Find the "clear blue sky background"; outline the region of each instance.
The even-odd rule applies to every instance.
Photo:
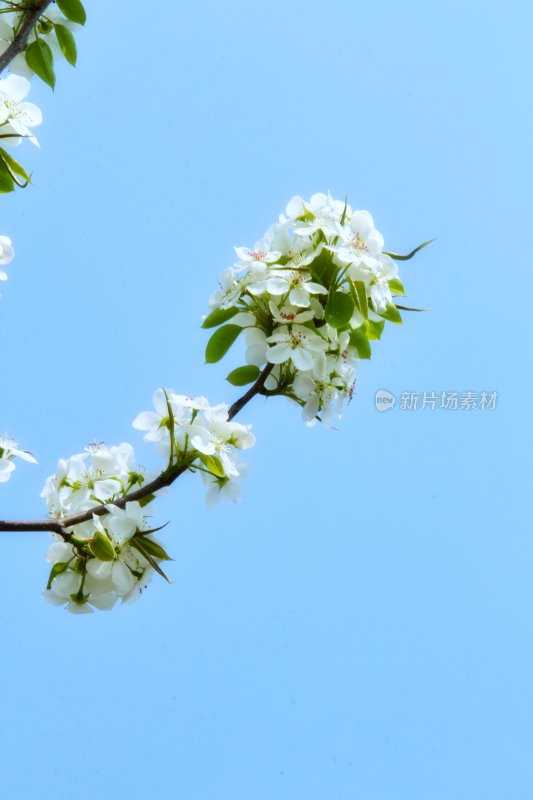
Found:
[[[238,350],[220,366],[202,365],[206,334],[198,324],[218,275],[233,259],[233,245],[252,245],[293,195],[329,190],[372,212],[389,248],[404,251],[434,235],[438,241],[401,269],[411,302],[431,312],[408,317],[403,328],[391,326],[358,375],[358,391],[339,432],[305,428],[289,403],[256,400],[243,416],[258,436],[242,504],[206,511],[201,481],[187,477],[160,504],[160,520],[172,519],[164,537],[176,560],[170,567],[173,586],[156,580],[139,604],[79,618],[44,604],[39,595],[46,580],[46,535],[3,535],[0,568],[1,622],[0,787],[6,797],[220,800],[500,800],[529,800],[533,795],[533,546],[526,496],[531,484],[528,430],[531,402],[530,357],[521,352],[530,335],[532,78],[530,6],[526,3],[341,2],[179,3],[163,0],[157,3],[87,3],[89,20],[79,38],[78,70],[59,65],[56,93],[34,80],[32,97],[44,110],[40,153],[26,143],[18,153],[34,171],[34,186],[2,200],[1,233],[11,234],[18,251],[0,305],[0,425],[37,454],[40,466],[19,465],[12,482],[0,488],[0,517],[42,517],[39,490],[59,457],[78,452],[92,439],[136,443],[142,463],[156,465],[154,455],[129,426],[159,385],[228,402],[238,394],[223,378],[239,361]],[[374,392],[381,387],[393,391],[498,391],[495,411],[375,411]]]

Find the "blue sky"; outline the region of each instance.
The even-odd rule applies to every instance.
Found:
[[[157,463],[130,423],[160,385],[226,402],[238,395],[223,379],[238,362],[238,350],[218,366],[203,365],[206,334],[198,325],[218,275],[233,260],[232,246],[253,244],[293,195],[328,191],[372,212],[389,248],[402,252],[433,236],[438,241],[400,269],[411,303],[430,312],[407,315],[403,328],[391,326],[358,373],[357,393],[338,432],[306,428],[288,402],[255,400],[243,416],[257,435],[242,504],[206,511],[202,482],[185,478],[160,503],[174,584],[154,581],[140,603],[110,613],[76,617],[44,604],[39,596],[47,576],[44,534],[3,535],[0,565],[1,641],[0,787],[8,797],[125,799],[160,796],[202,800],[426,800],[532,798],[533,683],[533,549],[525,502],[531,479],[527,441],[531,385],[524,344],[530,339],[529,253],[520,253],[532,216],[530,5],[335,2],[204,3],[187,7],[163,0],[148,15],[144,6],[88,3],[88,27],[78,36],[79,68],[59,67],[56,93],[34,80],[31,98],[44,109],[40,152],[25,144],[18,155],[34,172],[32,188],[3,198],[2,232],[12,236],[17,250],[0,303],[0,425],[38,455],[39,466],[20,465],[12,481],[1,488],[0,517],[42,517],[39,490],[59,457],[79,452],[91,439],[134,443],[143,464]],[[375,410],[374,397],[378,388],[393,392],[498,392],[495,410]]]

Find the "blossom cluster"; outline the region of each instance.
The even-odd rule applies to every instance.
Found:
[[[55,473],[47,479],[41,495],[46,501],[51,519],[62,519],[82,514],[82,522],[73,519],[64,536],[55,535],[56,540],[49,550],[46,558],[52,565],[45,598],[74,612],[111,609],[119,600],[130,603],[142,593],[154,571],[166,578],[160,563],[170,558],[154,534],[158,529],[149,526],[147,511],[157,496],[157,490],[138,500],[127,500],[129,495],[155,477],[136,466],[133,447],[126,442],[114,447],[98,443],[89,446],[84,452],[59,461]],[[228,408],[224,405],[210,406],[204,397],[189,398],[160,388],[154,395],[154,411],[141,412],[134,421],[134,428],[145,432],[145,440],[154,443],[165,464],[162,474],[173,478],[181,471],[199,471],[208,487],[207,503],[212,506],[221,495],[234,502],[240,498],[238,481],[245,473],[245,464],[236,457],[235,450],[250,448],[256,442],[248,426],[228,421]]]
[[[353,210],[347,202],[336,200],[328,194],[316,193],[307,202],[298,196],[292,198],[277,223],[271,226],[253,248],[235,247],[238,261],[224,272],[219,281],[220,287],[209,299],[211,311],[204,320],[203,327],[218,327],[207,345],[206,360],[213,363],[222,357],[243,329],[247,338],[246,365],[228,375],[230,382],[242,385],[255,379],[267,365],[272,365],[264,387],[264,393],[285,395],[303,406],[303,418],[309,426],[320,420],[330,426],[341,415],[344,401],[351,398],[358,359],[370,357],[370,340],[380,338],[385,321],[402,322],[393,296],[404,293],[395,261],[384,249],[384,241],[368,211]]]
[[[168,463],[168,470],[186,468],[200,471],[208,489],[207,506],[213,506],[221,495],[233,502],[240,500],[240,488],[237,481],[246,474],[247,466],[236,454],[236,450],[250,448],[256,442],[251,430],[251,426],[233,422],[228,419],[228,407],[224,403],[211,407],[205,397],[189,397],[177,394],[171,390],[157,389],[153,397],[154,411],[141,412],[133,422],[134,428],[145,432],[144,440],[155,443],[159,455]]]
[[[88,519],[69,528],[66,532],[67,539],[54,534],[56,541],[48,550],[47,559],[52,566],[44,598],[55,604],[66,605],[73,612],[90,611],[94,608],[105,610],[112,608],[120,597],[124,602],[135,600],[143,591],[155,570],[163,574],[159,563],[169,558],[161,545],[153,536],[154,530],[149,528],[146,507],[150,504],[130,501],[122,508],[115,504],[134,489],[143,485],[147,478],[145,472],[136,466],[133,447],[126,443],[116,446],[94,443],[83,452],[59,461],[55,474],[47,479],[41,495],[46,500],[51,518],[57,519],[87,512]],[[99,507],[106,511],[101,516],[91,512]]]

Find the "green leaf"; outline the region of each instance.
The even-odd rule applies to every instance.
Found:
[[[405,291],[404,286],[402,282],[399,278],[394,278],[390,280],[389,279],[388,284],[390,289],[394,294],[399,295],[405,295]]]
[[[206,329],[218,326],[230,319],[239,312],[239,308],[235,307],[224,309],[215,309],[207,315],[202,324],[202,328]]]
[[[159,560],[166,561],[171,561],[173,560],[166,552],[161,545],[143,536],[142,541],[142,545],[145,551],[155,558]]]
[[[226,380],[235,386],[244,386],[257,380],[257,379],[261,373],[259,367],[251,365],[248,365],[237,368],[228,374]]]
[[[396,260],[402,260],[402,261],[411,259],[417,252],[424,248],[435,240],[434,238],[423,243],[417,247],[408,254],[406,255],[402,255],[386,251],[383,251],[385,255],[387,255],[392,258]]]
[[[333,281],[337,273],[337,268],[333,263],[333,253],[327,249],[322,249],[321,253],[315,258],[307,268],[311,273],[314,279],[320,284],[326,288],[329,288]]]
[[[145,546],[144,540],[140,538],[135,537],[130,540],[131,546],[138,550],[144,557],[158,574],[160,574],[168,583],[172,582],[164,572],[159,565],[155,559],[148,550]]]
[[[55,30],[57,38],[61,51],[70,65],[75,66],[77,59],[77,49],[75,39],[71,31],[66,26],[59,24],[55,24]]]
[[[0,161],[0,194],[8,193],[14,191],[15,185],[13,179],[9,170],[4,163]]]
[[[335,292],[329,294],[325,312],[325,319],[331,326],[337,329],[345,327],[350,321],[353,315],[355,308],[355,302],[351,295],[343,292]]]
[[[25,187],[30,181],[30,177],[20,163],[15,160],[4,148],[0,148],[0,160],[4,162],[13,179],[16,180],[16,175],[24,180],[24,184],[20,184],[16,181],[18,186]]]
[[[78,0],[56,0],[57,5],[65,17],[70,20],[81,25],[84,25],[86,21],[86,12],[82,3]]]
[[[369,340],[380,340],[385,324],[384,320],[380,322],[375,322],[370,320],[366,320],[364,326]]]
[[[205,355],[206,363],[216,363],[225,355],[242,331],[240,326],[229,324],[222,327],[213,333],[207,345]]]
[[[424,312],[427,310],[425,309],[411,307],[409,307],[402,305],[397,304],[395,308],[408,311],[420,312]]]
[[[369,340],[362,327],[353,330],[350,334],[350,345],[354,346],[357,350],[358,354],[361,359],[371,359],[371,346]]]
[[[26,48],[25,55],[26,61],[29,67],[46,83],[54,89],[56,80],[53,63],[53,57],[52,52],[48,44],[42,39],[37,39]]]
[[[366,290],[366,287],[363,281],[353,281],[349,280],[350,290],[356,306],[364,319],[368,319],[368,302]]]
[[[396,324],[404,324],[400,313],[394,304],[387,304],[385,312],[380,312],[380,316]]]
[[[155,499],[155,495],[151,494],[144,497],[140,500],[138,501],[141,508],[143,508]]]
[[[49,590],[51,589],[52,583],[55,577],[60,574],[66,571],[68,567],[68,562],[56,562],[53,566],[50,573],[46,589]]]
[[[221,462],[219,458],[210,455],[199,453],[199,457],[202,462],[209,472],[220,478],[224,478],[225,474],[224,469]]]
[[[115,557],[115,550],[111,541],[105,534],[97,530],[93,538],[89,544],[89,548],[92,554],[101,561],[113,561]]]

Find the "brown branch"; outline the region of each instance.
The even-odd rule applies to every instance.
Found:
[[[91,520],[93,515],[102,516],[109,513],[106,505],[100,504],[87,511],[61,518],[31,521],[0,521],[0,532],[39,532],[46,531],[58,534],[66,541],[70,538],[71,534],[68,529],[74,526]],[[159,474],[153,481],[126,495],[112,502],[117,507],[124,508],[126,503],[142,500],[162,489],[171,485],[181,475],[188,470],[190,466],[175,466]],[[267,364],[256,381],[250,389],[230,407],[227,420],[232,420],[253,397],[262,393],[266,380],[273,368],[274,364]]]
[[[0,73],[4,70],[15,57],[24,50],[29,36],[33,27],[39,18],[50,4],[53,0],[37,0],[32,4],[19,9],[25,14],[21,25],[13,41],[0,57]]]

